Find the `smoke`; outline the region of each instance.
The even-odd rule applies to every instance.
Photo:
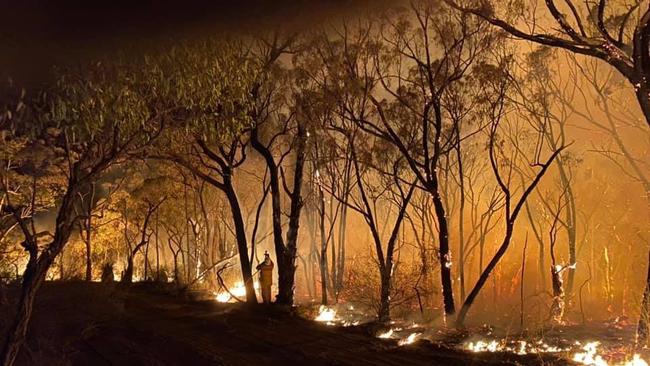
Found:
[[[145,52],[153,48],[164,46],[187,39],[194,39],[228,33],[238,33],[278,27],[296,30],[314,25],[337,15],[355,12],[362,8],[377,8],[382,2],[370,2],[366,0],[319,0],[315,1],[263,0],[228,1],[224,0],[154,1],[105,0],[87,1],[80,0],[44,1],[17,1],[1,0],[0,6],[3,15],[0,26],[0,76],[3,80],[9,77],[25,85],[36,87],[48,78],[52,66],[65,66],[112,55],[117,52],[129,54]]]

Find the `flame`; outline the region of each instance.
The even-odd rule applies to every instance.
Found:
[[[243,282],[240,281],[235,283],[233,287],[229,289],[230,293],[227,291],[223,291],[214,295],[217,302],[225,303],[235,301],[235,297],[240,299],[246,297],[246,288]],[[259,282],[255,281],[254,284],[254,289],[257,290],[259,289]]]
[[[377,336],[378,338],[387,339],[391,338],[392,334],[393,336],[394,331],[395,330],[391,329],[386,332],[382,333]]]
[[[601,355],[598,355],[598,347],[600,343],[596,341],[594,342],[590,342],[586,344],[582,347],[583,352],[578,352],[574,354],[573,361],[577,363],[585,365],[598,366],[611,366]],[[632,359],[622,364],[617,364],[623,366],[648,366],[648,363],[638,354],[634,354]]]
[[[513,343],[509,343],[504,340],[500,341],[493,340],[487,341],[480,340],[476,342],[470,342],[465,345],[465,349],[472,352],[509,352],[521,355],[545,353],[554,353],[567,352],[571,350],[570,348],[563,348],[550,345],[541,340],[534,342],[529,342],[522,340]]]
[[[601,356],[597,354],[597,349],[600,343],[598,342],[589,342],[581,349],[585,352],[576,352],[572,360],[580,364],[586,365],[603,366],[608,366],[608,364]]]
[[[495,341],[486,342],[481,340],[476,342],[470,342],[466,345],[466,349],[472,352],[492,352],[503,351],[503,347],[500,346],[499,342]]]
[[[232,297],[231,296],[231,295],[226,292],[224,292],[216,294],[216,301],[218,302],[225,303],[229,302]]]
[[[335,321],[336,319],[336,311],[332,308],[326,307],[328,306],[321,305],[319,309],[319,313],[318,316],[313,320],[320,322],[325,322],[329,323]]]
[[[648,363],[639,356],[641,355],[635,354],[633,355],[633,359],[627,362],[626,362],[624,366],[648,366]]]
[[[541,340],[534,342],[529,342],[522,340],[515,342],[511,342],[492,340],[479,340],[479,341],[466,343],[464,349],[473,352],[506,352],[515,353],[521,355],[529,354],[552,353],[560,353],[565,352],[569,356],[574,347],[564,348],[550,345]],[[572,360],[578,364],[593,366],[648,366],[648,363],[638,354],[634,354],[631,360],[621,363],[610,363],[598,353],[599,342],[595,341],[585,343],[584,345],[579,342],[574,342],[579,348],[578,352],[573,353]]]
[[[412,333],[406,338],[399,341],[398,344],[400,346],[408,345],[414,343],[417,338],[418,337],[419,337],[421,333]]]

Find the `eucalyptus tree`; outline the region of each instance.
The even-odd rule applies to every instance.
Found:
[[[452,263],[449,238],[449,220],[440,181],[441,165],[457,144],[476,131],[467,131],[459,137],[459,130],[453,124],[459,120],[452,117],[445,106],[446,98],[454,85],[462,82],[494,42],[495,38],[483,22],[449,12],[438,3],[412,3],[409,10],[387,15],[378,21],[361,22],[355,27],[344,26],[325,44],[321,53],[331,75],[329,84],[333,97],[338,99],[342,117],[351,121],[366,133],[392,144],[402,155],[410,171],[418,179],[418,185],[431,196],[436,216],[439,262],[444,308],[446,315],[455,314],[451,267]]]
[[[397,263],[396,254],[398,250],[398,241],[400,231],[416,186],[416,181],[406,183],[400,178],[404,175],[405,165],[401,156],[390,151],[393,147],[381,140],[372,142],[372,138],[363,140],[354,137],[350,144],[356,195],[351,195],[346,204],[354,211],[361,214],[371,232],[380,276],[380,292],[378,314],[379,321],[384,322],[390,320],[390,311],[393,277]],[[382,205],[395,208],[397,212],[393,213],[389,208],[387,217],[382,220],[380,213]],[[388,238],[383,238],[384,228],[389,232]],[[390,215],[395,217],[393,222],[389,225]],[[376,171],[373,166],[381,168]],[[349,136],[355,136],[353,131]]]
[[[81,70],[67,72],[59,75],[55,86],[45,94],[40,94],[23,102],[33,112],[12,121],[20,126],[25,136],[33,141],[41,142],[51,154],[47,159],[48,163],[54,163],[63,172],[65,183],[56,201],[56,217],[52,234],[37,232],[34,225],[34,205],[9,202],[5,207],[15,218],[24,238],[23,246],[30,256],[23,275],[22,286],[17,309],[2,350],[2,365],[8,366],[13,364],[25,339],[35,296],[55,258],[66,245],[77,224],[75,207],[78,203],[78,195],[86,187],[99,180],[108,169],[127,160],[134,154],[139,153],[153,142],[160,133],[168,116],[168,111],[154,103],[155,96],[150,87],[143,87],[143,82],[150,79],[146,70],[133,65],[117,63],[111,64],[97,63]],[[42,164],[35,155],[34,166]]]
[[[294,36],[283,37],[276,33],[269,40],[263,39],[257,40],[256,55],[258,70],[258,76],[250,91],[253,104],[250,114],[252,123],[250,138],[252,148],[263,157],[269,176],[273,234],[278,274],[278,292],[276,303],[288,305],[293,304],[294,293],[298,234],[302,207],[302,188],[306,159],[307,127],[308,121],[305,117],[304,106],[300,99],[299,91],[293,86],[293,73],[280,65],[280,57],[289,52],[294,41]],[[285,173],[286,166],[285,157],[294,154],[293,174],[290,189]],[[283,227],[282,197],[286,195],[289,200],[288,222],[285,239],[285,231]]]
[[[162,61],[149,65],[156,77],[156,83],[165,86],[156,92],[162,93],[163,104],[175,111],[173,122],[155,152],[149,156],[165,159],[176,163],[225,194],[229,205],[234,226],[241,272],[246,290],[246,302],[257,303],[248,251],[248,241],[245,222],[235,180],[237,170],[246,160],[249,141],[246,131],[251,125],[251,111],[253,107],[251,92],[259,70],[255,61],[250,56],[248,44],[241,40],[229,40],[220,42],[209,40],[178,48],[163,56]]]
[[[465,14],[471,14],[484,20],[518,38],[538,44],[565,50],[576,55],[590,57],[608,64],[625,78],[634,91],[639,107],[645,118],[646,125],[650,125],[650,7],[643,1],[622,2],[602,0],[582,3],[569,0],[560,5],[560,1],[550,0],[544,1],[544,6],[526,5],[518,2],[510,1],[499,4],[494,1],[470,1],[444,0],[449,6]],[[648,336],[648,315],[650,308],[650,280],[644,291],[638,334],[641,343],[646,343]],[[541,19],[539,11],[545,11],[546,17]],[[550,24],[550,27],[539,27],[545,24]],[[529,26],[519,26],[520,22]]]
[[[638,103],[646,119],[646,123],[650,126],[650,35],[650,7],[642,1],[625,2],[601,0],[594,2],[578,2],[571,0],[564,1],[550,0],[545,1],[543,6],[537,6],[537,1],[527,5],[516,1],[500,2],[492,1],[474,1],[444,0],[449,6],[465,14],[471,14],[521,39],[542,45],[562,49],[575,54],[591,57],[607,63],[625,77],[634,89]]]
[[[545,148],[543,143],[530,147],[522,144],[526,136],[532,131],[537,134],[538,141],[544,141],[546,125],[529,125],[513,111],[507,97],[514,82],[511,73],[512,55],[496,55],[493,63],[484,63],[474,76],[484,87],[483,91],[485,100],[481,107],[484,118],[490,122],[486,133],[490,169],[503,197],[503,211],[504,233],[497,250],[485,267],[463,303],[456,320],[457,327],[463,325],[468,312],[491,274],[511,246],[516,223],[523,207],[531,194],[567,145],[563,139],[559,137]],[[521,186],[517,178],[522,175],[530,178]],[[527,169],[527,174],[521,172]]]

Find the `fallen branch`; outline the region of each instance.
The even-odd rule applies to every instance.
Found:
[[[237,296],[233,295],[225,284],[223,278],[220,276],[223,271],[231,266],[229,262],[224,265],[224,266],[217,270],[216,275],[221,288],[225,290],[230,296],[242,304],[245,301],[240,300]]]

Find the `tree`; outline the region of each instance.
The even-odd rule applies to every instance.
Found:
[[[512,78],[508,74],[509,70],[509,57],[497,59],[499,63],[495,65],[485,64],[483,72],[477,75],[485,86],[486,102],[484,106],[486,118],[490,121],[488,133],[488,152],[490,166],[494,177],[504,197],[504,216],[505,232],[500,246],[481,274],[465,300],[457,317],[456,324],[462,326],[469,310],[494,269],[507,251],[511,244],[515,226],[518,217],[526,201],[544,176],[551,165],[565,148],[561,141],[557,141],[553,144],[548,158],[541,160],[541,149],[535,148],[531,157],[527,157],[531,152],[526,152],[520,144],[523,130],[517,121],[511,122],[506,120],[506,113],[507,103],[506,98]],[[514,173],[526,166],[535,168],[532,178],[523,188],[518,198],[515,195]],[[511,125],[506,128],[501,129],[501,124],[504,120]],[[541,134],[543,139],[544,129],[548,126],[541,126]]]
[[[392,279],[396,266],[395,254],[398,237],[410,201],[416,186],[416,182],[408,183],[406,189],[403,188],[399,178],[401,174],[401,158],[392,159],[386,159],[386,150],[381,150],[381,142],[378,150],[369,153],[373,155],[382,156],[381,160],[392,167],[392,172],[387,179],[377,179],[376,175],[368,179],[364,179],[367,169],[360,168],[360,159],[353,141],[349,141],[356,182],[356,188],[360,197],[356,204],[348,204],[348,206],[362,215],[372,235],[380,276],[380,303],[378,311],[378,319],[382,322],[390,321],[390,304]],[[392,226],[387,226],[390,232],[388,239],[384,240],[381,234],[381,220],[378,216],[377,201],[382,199],[394,200],[398,211],[395,216],[395,220]],[[369,179],[375,179],[379,181],[381,186],[370,186]],[[394,191],[380,187],[396,187]],[[393,195],[389,198],[384,196]],[[375,165],[366,163],[366,165]]]
[[[418,183],[431,197],[436,214],[441,280],[445,315],[455,314],[451,267],[448,215],[441,186],[441,164],[445,161],[444,157],[452,152],[458,141],[472,135],[476,131],[466,131],[460,138],[446,107],[446,98],[454,85],[463,82],[472,67],[492,45],[494,38],[482,22],[453,14],[436,4],[417,4],[411,6],[410,11],[393,16],[386,15],[380,24],[360,24],[354,31],[345,27],[339,32],[340,39],[331,41],[324,49],[324,58],[332,77],[329,84],[340,89],[329,91],[335,98],[338,94],[343,118],[353,121],[360,129],[393,145],[402,155],[411,172],[418,179]]]
[[[93,182],[85,192],[78,192],[78,204],[75,208],[77,216],[79,217],[78,224],[79,235],[85,246],[86,257],[85,280],[92,281],[93,274],[92,255],[92,240],[93,232],[98,230],[102,226],[109,224],[111,221],[103,220],[105,212],[110,202],[110,196],[120,188],[120,182],[113,182],[100,186],[107,186],[108,190],[103,193],[98,186],[97,182]]]
[[[560,8],[555,0],[545,1],[545,7],[551,16],[550,21],[559,29],[555,31],[530,32],[516,26],[518,20],[522,20],[527,24],[538,24],[536,7],[531,10],[524,6],[518,6],[513,2],[506,2],[502,7],[491,1],[479,2],[469,1],[469,4],[454,0],[444,0],[447,4],[463,13],[472,14],[509,33],[516,37],[542,45],[563,49],[576,54],[592,57],[608,63],[625,77],[634,89],[637,99],[648,125],[650,125],[650,52],[650,7],[642,9],[643,1],[636,1],[629,5],[623,5],[605,0],[577,5],[575,1],[565,1],[566,7]],[[496,13],[503,8],[510,15],[506,17]],[[537,26],[528,29],[538,29]]]
[[[222,43],[207,41],[194,47],[180,48],[159,66],[153,65],[160,80],[170,92],[164,103],[174,110],[176,123],[162,141],[157,152],[150,156],[175,162],[225,194],[230,207],[235,229],[241,271],[246,289],[247,303],[257,303],[248,252],[246,228],[234,180],[236,169],[245,162],[248,142],[244,129],[250,123],[251,97],[250,93],[255,77],[255,63],[249,59],[247,45],[234,41]],[[184,61],[179,64],[177,56]]]
[[[116,204],[122,204],[123,208],[121,213],[124,227],[124,240],[128,246],[127,257],[127,264],[122,275],[121,282],[126,283],[131,283],[133,279],[134,267],[134,257],[143,247],[149,243],[150,239],[154,232],[151,228],[152,217],[156,212],[160,206],[167,198],[163,197],[156,202],[151,202],[148,197],[141,202],[135,202],[130,208],[126,199]],[[135,225],[135,229],[129,230],[129,224]],[[147,260],[145,255],[145,266]],[[134,217],[129,214],[132,213]]]
[[[25,339],[35,296],[55,258],[64,248],[77,224],[78,217],[75,212],[79,192],[100,179],[107,170],[148,146],[159,135],[167,112],[156,108],[152,101],[151,89],[141,87],[140,81],[147,79],[146,71],[121,65],[111,68],[99,63],[88,69],[74,73],[61,75],[53,92],[41,98],[37,96],[26,102],[34,113],[13,122],[22,126],[26,137],[42,140],[55,157],[66,177],[63,194],[58,198],[57,213],[53,232],[50,236],[36,231],[33,224],[34,214],[33,205],[20,205],[9,202],[6,206],[18,223],[24,237],[24,247],[30,256],[23,276],[21,293],[16,314],[2,349],[2,365],[9,366],[13,364]]]
[[[260,41],[260,78],[253,86],[251,93],[254,105],[251,113],[252,127],[250,133],[251,146],[263,157],[268,172],[272,206],[272,220],[274,244],[278,271],[278,287],[277,304],[293,305],[296,264],[298,230],[303,202],[301,194],[306,156],[307,123],[300,105],[287,106],[287,92],[280,86],[291,82],[286,72],[277,65],[278,59],[292,43],[292,37],[281,41],[276,33],[271,41]],[[295,156],[295,163],[293,167],[293,188],[289,188],[284,174],[283,159],[293,151]],[[280,181],[290,202],[289,220],[285,241],[282,221],[282,200],[283,192],[280,187]],[[267,130],[268,142],[262,142],[261,129]],[[283,150],[278,145],[285,145]],[[278,159],[273,155],[279,155]]]

